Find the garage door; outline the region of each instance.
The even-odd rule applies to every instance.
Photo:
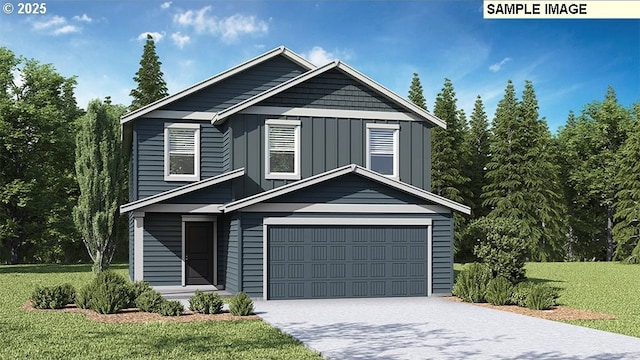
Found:
[[[428,228],[424,226],[311,226],[302,225],[289,226],[268,226],[268,268],[267,279],[269,299],[414,296],[427,296],[427,248]]]

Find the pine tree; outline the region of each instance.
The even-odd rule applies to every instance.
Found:
[[[413,77],[411,83],[408,96],[408,99],[416,105],[425,110],[427,110],[426,101],[423,94],[423,89],[419,77],[418,73],[413,73]]]
[[[470,162],[468,168],[468,177],[470,178],[469,187],[470,196],[468,202],[472,209],[472,217],[475,219],[485,216],[489,211],[488,207],[483,206],[481,197],[483,188],[487,183],[485,175],[486,167],[489,160],[489,154],[490,134],[488,120],[481,97],[478,95],[474,105],[474,109],[471,116],[470,129],[467,139],[468,146],[470,150]]]
[[[616,223],[613,229],[613,234],[614,240],[617,245],[614,254],[616,259],[624,259],[634,254],[636,264],[640,261],[640,150],[640,116],[633,123],[629,132],[629,136],[617,157],[617,171],[615,177],[616,183],[619,190],[615,196],[615,213],[614,218]],[[637,116],[640,115],[640,101],[636,105],[636,110]]]
[[[492,207],[489,216],[520,219],[528,237],[532,259],[541,260],[556,259],[559,255],[558,242],[562,240],[560,233],[562,226],[557,222],[561,217],[558,174],[557,166],[553,162],[553,150],[551,146],[551,136],[544,120],[539,120],[537,101],[532,83],[527,80],[521,101],[517,102],[513,83],[509,81],[503,98],[498,105],[494,122],[494,136],[490,147],[491,155],[486,174],[489,184],[485,187],[484,204]]]
[[[109,267],[114,252],[115,238],[118,228],[119,206],[123,197],[122,184],[125,178],[124,170],[124,164],[121,155],[119,116],[124,112],[123,108],[104,104],[97,99],[89,103],[87,113],[80,119],[76,142],[76,173],[80,191],[77,205],[73,209],[74,220],[89,254],[94,263],[93,269],[96,273],[104,270]]]
[[[137,88],[131,90],[130,95],[133,99],[130,110],[134,110],[147,105],[168,95],[168,91],[166,83],[163,78],[163,73],[161,70],[161,64],[159,57],[156,53],[155,43],[152,36],[147,33],[147,39],[143,51],[142,58],[140,62],[141,67],[136,73],[133,79],[137,84]]]

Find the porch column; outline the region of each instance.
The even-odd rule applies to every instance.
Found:
[[[144,237],[144,212],[135,212],[134,215],[134,281],[143,281],[144,267],[143,239]]]

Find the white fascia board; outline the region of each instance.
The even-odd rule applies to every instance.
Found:
[[[224,71],[212,77],[202,81],[175,94],[166,97],[139,109],[124,115],[121,118],[121,124],[125,123],[142,116],[165,105],[189,95],[213,84],[221,81],[245,70],[257,64],[282,54],[308,70],[314,69],[315,66],[300,56],[282,46],[277,48],[260,55],[230,69]]]
[[[166,191],[149,197],[120,206],[120,214],[135,210],[148,206],[197,190],[245,175],[244,167],[239,169],[235,170],[187,185]]]
[[[333,68],[337,67],[338,62],[337,61],[309,71],[289,80],[252,97],[244,101],[234,105],[216,114],[212,122],[215,125],[222,123],[227,117],[246,109],[268,98],[276,95],[282,92],[308,80]]]
[[[188,120],[211,121],[216,113],[214,112],[200,112],[184,111],[162,110],[154,110],[140,117],[149,118],[167,119],[176,120]]]
[[[220,210],[223,212],[229,212],[268,200],[272,198],[286,194],[290,192],[298,190],[348,173],[353,172],[356,165],[347,165],[329,171],[276,188],[260,193],[223,205]]]
[[[265,106],[255,105],[239,112],[242,114],[250,114],[274,116],[312,117],[320,117],[343,118],[355,119],[378,120],[411,121],[422,121],[422,118],[412,113],[407,113],[387,111],[344,110],[336,109],[304,108]]]
[[[337,65],[338,68],[381,94],[409,110],[421,116],[436,125],[446,129],[446,123],[442,120],[398,95],[365,75],[345,64],[340,61]]]
[[[163,213],[177,213],[200,214],[221,213],[219,209],[223,204],[153,204],[145,207],[144,209],[146,212]]]
[[[451,213],[452,209],[439,205],[398,204],[340,204],[318,203],[257,203],[243,209],[243,212],[268,212],[291,213],[350,213],[373,214],[446,214]]]
[[[264,225],[333,225],[337,226],[346,225],[388,226],[394,226],[398,225],[405,226],[432,226],[432,218],[396,218],[366,217],[364,216],[355,218],[347,217],[266,217],[262,220]]]
[[[357,166],[354,172],[360,175],[413,195],[418,197],[435,203],[460,212],[465,214],[470,215],[471,211],[470,207],[464,205],[437,195],[419,188],[391,178],[361,167]]]

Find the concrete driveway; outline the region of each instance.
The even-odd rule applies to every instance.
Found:
[[[310,348],[331,359],[534,359],[538,360],[611,359],[640,359],[640,339],[492,309],[432,297],[422,298],[256,301],[256,313],[267,322],[301,341]]]

